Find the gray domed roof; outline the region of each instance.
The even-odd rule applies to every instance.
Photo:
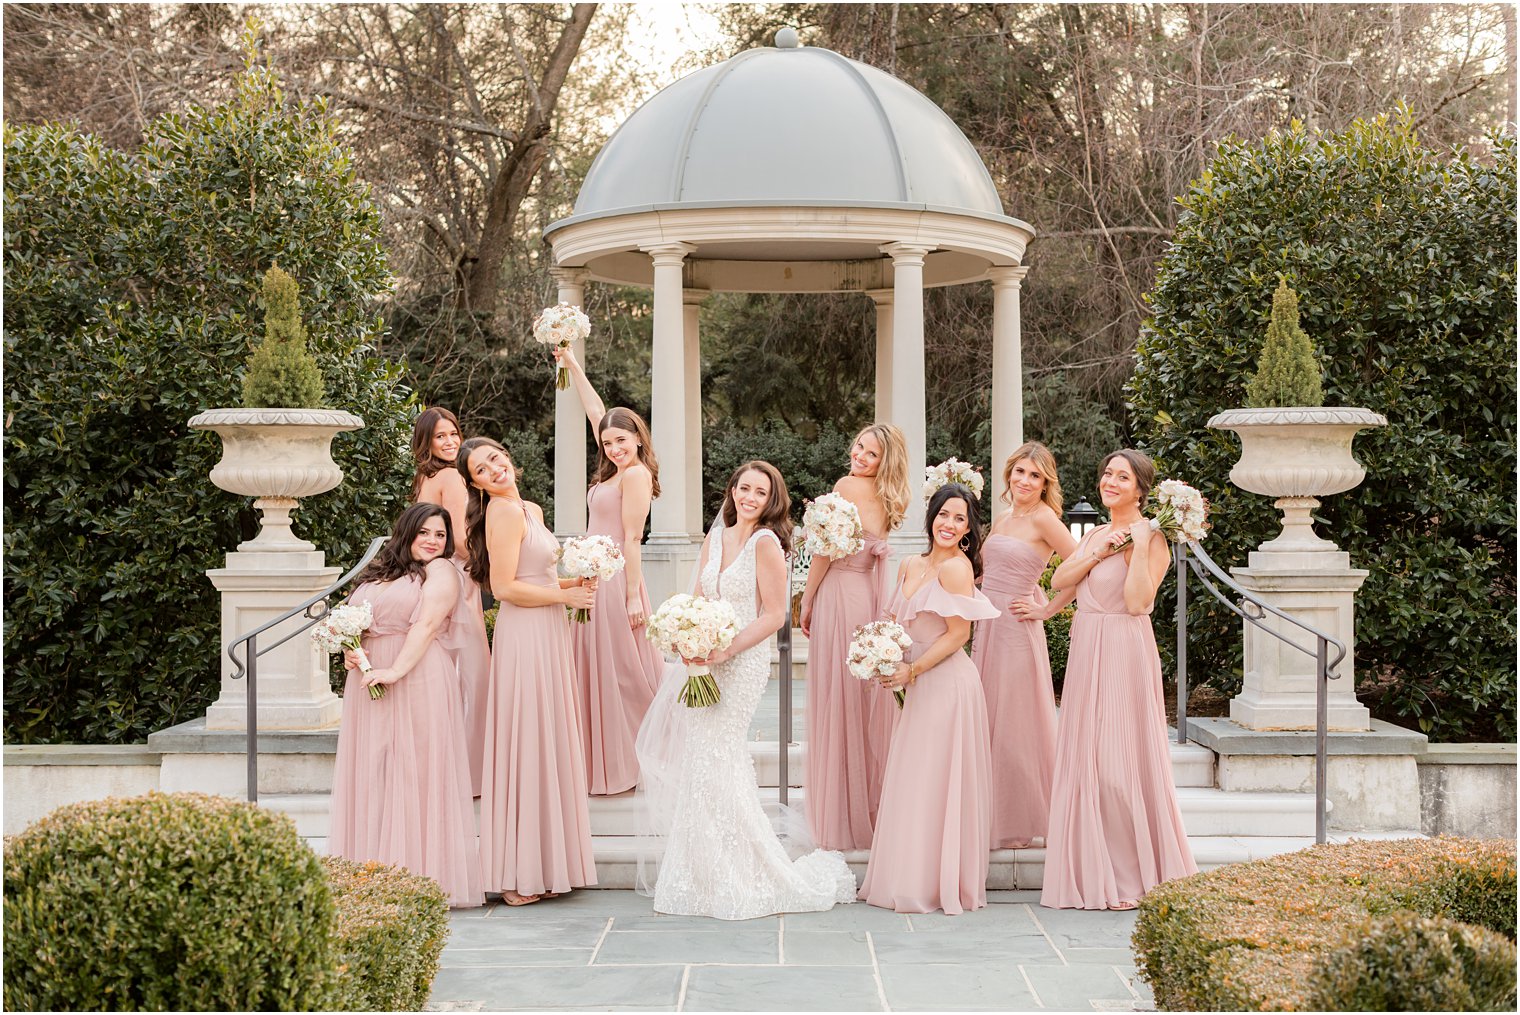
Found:
[[[1001,201],[980,156],[952,120],[927,97],[893,76],[823,48],[787,46],[758,48],[675,81],[639,107],[602,148],[582,184],[572,218],[555,225],[654,208],[774,206],[778,205],[916,207],[1004,218]]]

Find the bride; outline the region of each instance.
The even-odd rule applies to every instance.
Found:
[[[644,828],[639,853],[638,891],[653,896],[656,912],[740,920],[780,913],[820,911],[855,900],[855,881],[841,853],[809,849],[802,815],[787,814],[786,847],[762,808],[747,743],[749,726],[770,675],[769,638],[789,618],[788,573],[785,556],[790,544],[790,501],[782,476],[769,462],[752,461],[738,467],[728,483],[720,518],[705,542],[698,564],[700,594],[732,604],[742,627],[730,647],[708,658],[722,695],[715,705],[690,709],[676,699],[685,678],[685,666],[671,665],[637,739]]]

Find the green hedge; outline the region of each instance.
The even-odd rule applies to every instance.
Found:
[[[1442,1009],[1515,1010],[1516,849],[1514,840],[1445,839],[1365,841],[1315,847],[1254,862],[1232,865],[1160,885],[1143,898],[1133,937],[1139,970],[1154,990],[1159,1008],[1177,1010],[1373,1010],[1389,1005]]]
[[[448,901],[439,885],[431,879],[375,862],[357,862],[335,856],[322,859],[336,904],[335,947],[338,975],[330,1007],[352,1011],[421,1010],[428,998],[448,933]]]

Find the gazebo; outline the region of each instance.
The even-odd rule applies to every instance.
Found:
[[[897,78],[829,50],[799,45],[796,31],[783,28],[772,47],[757,48],[682,78],[641,105],[610,138],[587,173],[572,215],[548,227],[560,301],[581,305],[587,280],[653,287],[652,429],[664,493],[654,504],[645,555],[651,595],[657,599],[687,583],[701,537],[700,319],[702,302],[713,292],[860,292],[875,302],[877,327],[876,417],[900,426],[908,439],[911,478],[922,477],[926,454],[923,288],[991,281],[993,288],[993,469],[1022,441],[1020,294],[1023,255],[1034,229],[1006,214],[985,164],[955,123],[928,98]],[[555,519],[561,535],[585,530],[585,415],[573,388],[558,394],[555,431]],[[922,504],[916,498],[899,536],[905,546],[922,540]]]

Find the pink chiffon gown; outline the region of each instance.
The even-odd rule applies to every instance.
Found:
[[[1078,587],[1068,666],[1062,696],[1041,905],[1052,908],[1102,909],[1137,900],[1158,883],[1197,872],[1174,791],[1162,690],[1161,669],[1149,611],[1136,617],[1125,610],[1123,587],[1129,567],[1121,552],[1095,564]]]
[[[581,737],[591,795],[618,794],[635,788],[639,774],[634,745],[637,733],[657,689],[664,667],[659,653],[644,635],[644,629],[629,627],[625,571],[599,583],[589,622],[572,626]],[[605,535],[623,548],[622,495],[620,487],[598,484],[588,492],[588,535]],[[648,594],[641,581],[639,592],[647,616],[650,609]]]
[[[1055,755],[1057,720],[1048,652],[1043,622],[1021,619],[1010,612],[1008,603],[1026,597],[1042,605],[1047,602],[1038,582],[1049,558],[1021,539],[994,533],[983,545],[984,572],[982,590],[1000,613],[995,619],[976,625],[971,659],[979,671],[986,699],[992,752],[991,848],[1021,848],[1046,835]]]
[[[573,691],[574,670],[566,610],[561,604],[522,608],[502,599],[494,636],[481,803],[481,852],[487,891],[534,895],[596,884],[583,757]],[[553,574],[558,543],[542,523],[523,507],[526,523],[516,575],[518,581],[548,587],[559,584]]]
[[[870,859],[858,897],[870,904],[902,913],[926,913],[942,909],[948,916],[985,907],[989,859],[991,763],[986,705],[978,672],[968,656],[958,648],[947,659],[920,675],[906,693],[906,701],[892,739]],[[935,576],[905,600],[898,585],[885,611],[906,628],[913,642],[908,659],[919,658],[947,629],[947,616],[982,622],[997,616],[997,609],[978,591],[963,597],[946,591]],[[876,692],[895,706],[891,693],[877,685]]]
[[[814,596],[809,638],[807,672],[807,744],[805,768],[805,809],[811,834],[819,848],[835,850],[870,849],[887,756],[898,716],[895,702],[876,685],[853,677],[846,666],[849,645],[857,627],[880,618],[885,596],[885,573],[890,547],[887,540],[866,533],[861,551],[831,563]]]
[[[488,698],[491,676],[491,657],[482,610],[480,587],[467,575],[464,558],[456,557],[452,560],[461,581],[461,603],[456,612],[458,619],[452,636],[459,668],[459,681],[465,720],[472,795],[480,797],[481,787]]]
[[[459,603],[417,665],[374,700],[356,670],[349,672],[344,694],[331,805],[330,853],[355,860],[393,864],[437,881],[454,907],[475,907],[484,903],[484,885],[476,838],[458,670],[448,641],[468,610],[478,610],[478,598]],[[364,583],[353,593],[352,602],[372,604],[373,620],[361,643],[374,667],[387,667],[397,659],[410,629],[420,616],[422,581],[410,576],[388,583]]]

